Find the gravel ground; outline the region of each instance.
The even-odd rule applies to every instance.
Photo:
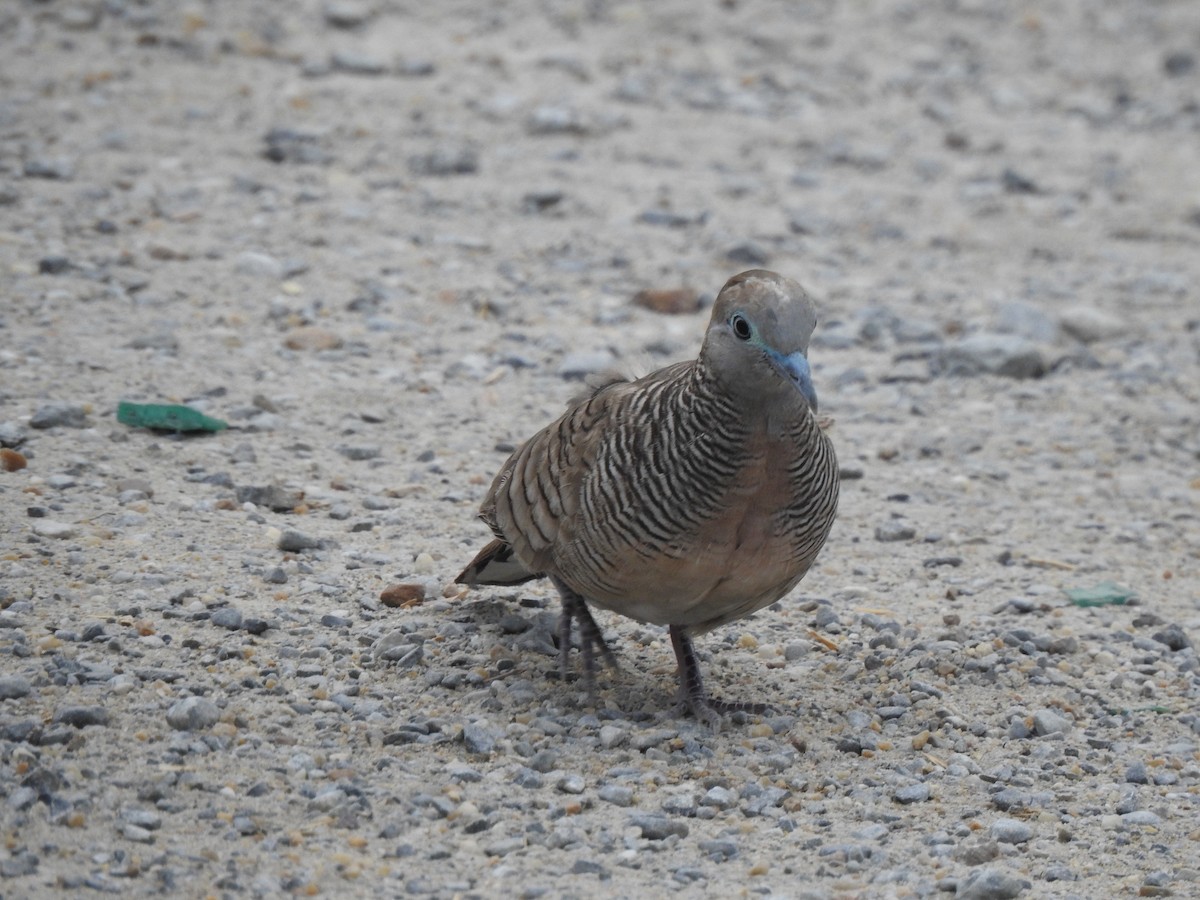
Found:
[[[1014,897],[1200,896],[1200,668],[1193,642],[1200,626],[1200,194],[1200,8],[1193,1],[887,2],[320,2],[12,1],[0,7],[0,424],[0,654],[0,897],[38,897],[78,888],[131,896]],[[559,411],[587,373],[613,365],[642,371],[696,353],[713,294],[731,273],[763,265],[800,279],[821,301],[812,365],[843,468],[842,513],[820,561],[791,598],[699,641],[714,694],[767,701],[778,714],[732,722],[718,735],[672,711],[673,660],[664,631],[599,613],[624,667],[603,676],[595,703],[555,674],[555,597],[547,585],[461,593],[451,579],[488,537],[474,510],[508,451]],[[158,433],[117,423],[119,401],[185,402],[231,424],[215,435]]]

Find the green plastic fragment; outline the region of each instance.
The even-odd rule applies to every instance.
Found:
[[[1130,600],[1136,597],[1136,592],[1121,586],[1114,582],[1107,580],[1089,588],[1066,589],[1066,593],[1074,605],[1082,607],[1097,607],[1111,605],[1124,605]]]
[[[120,401],[117,411],[118,422],[134,427],[143,427],[158,430],[181,432],[213,432],[220,431],[229,427],[225,421],[207,416],[197,410],[181,405],[157,404],[143,404]]]

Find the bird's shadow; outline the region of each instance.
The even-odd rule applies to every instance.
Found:
[[[551,707],[560,715],[575,709],[582,716],[593,715],[602,721],[621,720],[638,723],[693,723],[699,730],[708,728],[682,710],[677,693],[677,670],[666,628],[635,623],[596,609],[597,622],[616,654],[619,666],[616,670],[598,661],[593,692],[587,691],[577,634],[573,639],[565,674],[560,667],[559,607],[556,600],[514,593],[506,597],[482,599],[466,604],[457,621],[478,627],[481,647],[490,655],[492,680],[512,684],[525,681],[532,686],[538,707]],[[773,685],[754,681],[755,669],[730,685],[717,677],[712,682],[718,694],[753,696],[768,706],[767,715],[791,713],[791,701]],[[714,676],[724,675],[719,656],[699,645],[696,650],[705,666]],[[763,718],[753,713],[736,712],[726,715],[727,723],[737,726]],[[661,648],[650,648],[643,630],[661,632]],[[516,697],[511,711],[521,711]]]

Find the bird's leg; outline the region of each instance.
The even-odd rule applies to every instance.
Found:
[[[559,659],[561,676],[565,679],[568,669],[568,660],[573,622],[578,622],[585,688],[591,696],[595,693],[596,650],[600,651],[607,665],[614,670],[619,668],[617,657],[605,640],[583,597],[557,578],[553,578],[562,598],[562,612],[559,619]]]
[[[683,626],[671,625],[669,631],[679,670],[679,703],[716,731],[720,730],[721,716],[739,712],[754,714],[763,714],[769,711],[769,707],[763,703],[723,701],[709,696],[704,686],[699,663],[691,638]]]

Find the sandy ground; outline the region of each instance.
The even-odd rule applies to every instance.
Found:
[[[1192,2],[553,2],[10,2],[0,5],[0,441],[7,449],[0,488],[0,897],[46,896],[69,889],[159,896],[738,896],[823,897],[1200,896],[1200,672],[1192,642],[1200,625],[1200,182],[1200,7]],[[841,516],[818,564],[790,599],[700,641],[713,692],[768,701],[779,715],[732,723],[718,736],[672,713],[673,661],[661,630],[602,615],[624,669],[604,675],[596,703],[554,677],[553,597],[548,585],[462,595],[450,582],[487,536],[474,511],[508,450],[558,413],[587,372],[615,365],[643,371],[696,353],[712,296],[729,275],[759,265],[799,278],[819,300],[822,321],[810,357],[845,475]],[[182,436],[119,425],[117,401],[186,402],[231,424],[219,434]],[[631,302],[641,289],[683,289],[689,309],[666,315]],[[1125,605],[1079,606],[1065,593],[1113,582]],[[381,604],[380,591],[399,582],[427,597],[405,609]]]

